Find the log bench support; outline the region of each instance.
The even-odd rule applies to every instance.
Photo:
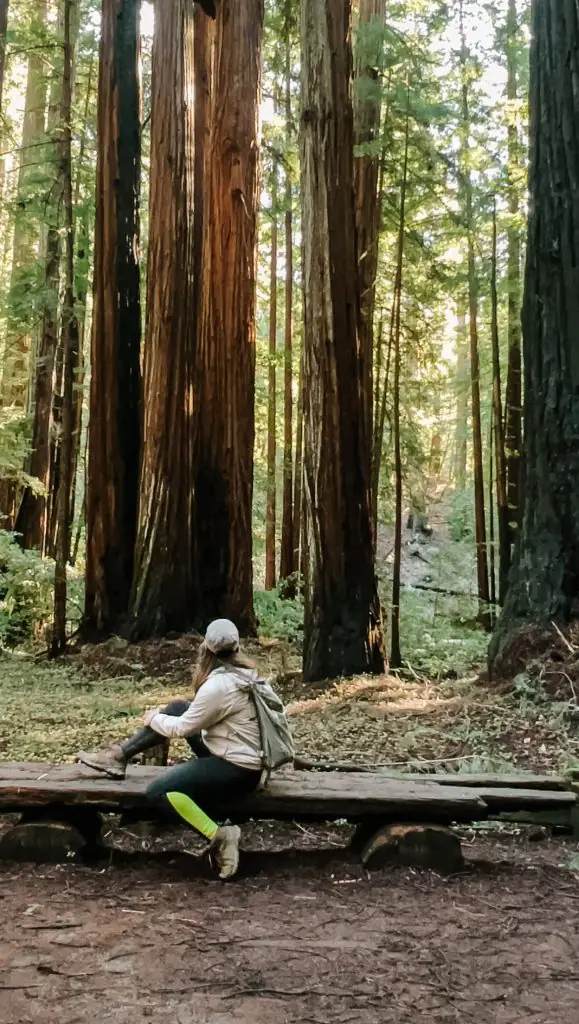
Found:
[[[0,838],[0,859],[21,862],[50,863],[64,863],[73,860],[91,861],[97,859],[103,851],[101,814],[93,808],[85,806],[48,805],[27,809],[21,816],[18,822],[6,830]]]
[[[389,824],[378,830],[365,845],[361,854],[362,865],[372,872],[389,866],[410,867],[434,871],[440,874],[449,875],[463,871],[465,866],[459,837],[448,828],[439,825],[401,824]]]
[[[239,804],[223,810],[223,816],[240,823],[252,820],[269,820],[313,822],[350,821],[358,825],[351,845],[369,871],[390,864],[427,868],[448,874],[464,868],[459,838],[449,826],[496,819],[501,815],[548,813],[562,816],[576,829],[578,816],[576,794],[563,789],[561,780],[553,780],[553,790],[545,789],[545,779],[527,775],[519,778],[467,777],[466,784],[421,776],[388,776],[378,773],[322,773],[290,771],[277,773],[264,791],[258,791]],[[78,765],[0,764],[0,814],[20,814],[20,820],[0,837],[0,857],[15,860],[50,861],[88,859],[102,854],[101,813],[120,814],[122,824],[134,827],[137,820],[150,819],[151,808],[146,799],[147,786],[164,770],[158,766],[129,767],[125,780],[108,779]]]

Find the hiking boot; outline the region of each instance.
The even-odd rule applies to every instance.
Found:
[[[237,872],[239,864],[239,845],[241,834],[240,828],[236,826],[219,827],[210,847],[210,855],[218,870],[220,879],[225,880],[231,879]]]
[[[87,752],[82,751],[77,754],[76,760],[90,768],[96,771],[107,775],[113,778],[124,779],[126,771],[126,759],[121,746],[117,744],[102,750]]]

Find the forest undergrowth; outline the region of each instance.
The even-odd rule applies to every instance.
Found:
[[[434,537],[419,541],[407,534],[403,564],[402,632],[406,665],[398,674],[329,681],[323,686],[306,686],[301,678],[301,640],[304,610],[300,601],[285,601],[275,592],[256,591],[255,604],[260,623],[260,639],[245,645],[263,673],[272,677],[290,707],[298,752],[305,760],[387,765],[403,770],[448,771],[508,771],[516,768],[543,771],[579,771],[579,638],[564,637],[554,629],[542,636],[535,658],[507,684],[489,684],[484,667],[488,637],[476,624],[472,550],[438,529]],[[195,634],[132,645],[118,636],[98,645],[74,645],[65,657],[50,663],[38,632],[35,640],[4,650],[0,662],[3,715],[0,721],[0,760],[70,761],[78,750],[130,733],[139,723],[144,711],[188,690],[199,639]],[[2,601],[4,640],[43,612],[45,581],[36,574],[28,555],[22,557],[4,544],[10,552],[7,593]],[[379,546],[380,577],[384,594],[389,590],[389,532],[383,529]],[[186,754],[186,747],[175,744],[172,757]]]
[[[578,705],[579,663],[555,636],[549,659],[531,666],[511,684],[490,688],[480,667],[434,679],[412,668],[398,674],[329,682],[325,689],[303,685],[299,670],[299,649],[294,642],[263,638],[247,646],[264,672],[275,676],[277,685],[290,707],[298,754],[309,760],[342,761],[412,770],[463,771],[509,771],[517,768],[541,771],[579,771]],[[83,646],[54,664],[22,651],[6,653],[1,662],[3,710],[0,726],[0,759],[70,761],[79,748],[104,743],[133,731],[146,708],[161,705],[177,694],[187,694],[198,640],[190,636],[133,646],[118,638],[97,646]],[[186,753],[178,743],[172,749],[173,758]]]

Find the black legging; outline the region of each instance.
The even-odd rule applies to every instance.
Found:
[[[164,814],[169,811],[175,816],[173,805],[167,799],[166,793],[181,793],[186,795],[211,818],[218,817],[221,809],[232,804],[253,792],[259,784],[261,777],[261,770],[248,769],[211,754],[199,734],[185,738],[196,758],[175,766],[162,773],[147,789],[147,799]],[[188,701],[174,700],[163,709],[163,713],[176,717],[183,715],[190,705]],[[145,736],[141,733],[140,750],[149,748],[159,743],[159,735],[149,728],[150,737],[144,748]]]

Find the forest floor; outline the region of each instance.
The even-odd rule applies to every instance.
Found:
[[[350,829],[268,825],[246,827],[241,876],[224,888],[199,863],[199,844],[184,832],[155,834],[121,831],[109,820],[110,860],[93,866],[1,866],[0,891],[3,941],[0,947],[0,1024],[143,1024],[170,1019],[179,1024],[306,1024],[469,1022],[476,1024],[576,1024],[579,875],[579,843],[538,830],[511,826],[462,830],[468,870],[453,879],[396,868],[369,877],[347,851]],[[507,769],[570,770],[579,764],[576,694],[579,690],[579,661],[555,633],[549,655],[509,687],[493,688],[474,670],[456,678],[429,678],[412,669],[401,678],[390,675],[339,682],[322,691],[301,684],[296,648],[280,641],[261,641],[250,648],[264,670],[274,672],[291,708],[298,750],[304,756],[446,771]],[[0,722],[0,759],[71,760],[78,747],[103,742],[132,730],[144,709],[187,690],[197,641],[182,638],[132,647],[119,640],[79,650],[55,666],[17,653],[2,660],[2,716]]]
[[[355,863],[304,848],[292,856],[271,850],[234,884],[227,886],[192,875],[185,854],[160,859],[144,854],[101,870],[76,866],[3,868],[0,874],[3,939],[0,949],[0,1021],[4,1024],[155,1024],[170,1020],[178,1024],[436,1024],[576,1024],[579,879],[564,868],[565,844],[558,840],[532,845],[521,837],[467,838],[468,871],[448,881],[429,874],[398,870],[367,877]]]
[[[451,1024],[575,1024],[578,956],[579,843],[540,829],[506,825],[461,830],[468,869],[452,879],[397,868],[368,877],[348,850],[350,828],[256,824],[244,828],[242,868],[237,882],[225,887],[214,880],[199,857],[200,843],[183,831],[120,830],[113,816],[108,821],[109,860],[93,865],[0,867],[0,912],[4,926],[0,955],[0,1024],[144,1024],[169,1019],[178,1024],[381,1024]],[[457,575],[446,550],[440,559],[432,542],[406,552],[403,630],[408,661],[404,674],[333,682],[322,689],[303,686],[298,645],[278,637],[248,645],[264,673],[273,674],[291,710],[298,754],[312,760],[344,761],[422,771],[508,771],[516,768],[563,772],[579,771],[579,637],[546,634],[539,656],[508,686],[490,686],[481,667],[487,639],[470,624],[473,608],[467,581],[464,595],[439,593],[456,588],[445,574]],[[0,760],[72,760],[77,750],[125,736],[137,726],[144,710],[187,692],[198,639],[185,637],[133,646],[119,639],[78,649],[54,665],[19,650],[1,659]],[[171,757],[185,756],[186,748],[175,744]],[[416,584],[438,588],[429,594]]]

